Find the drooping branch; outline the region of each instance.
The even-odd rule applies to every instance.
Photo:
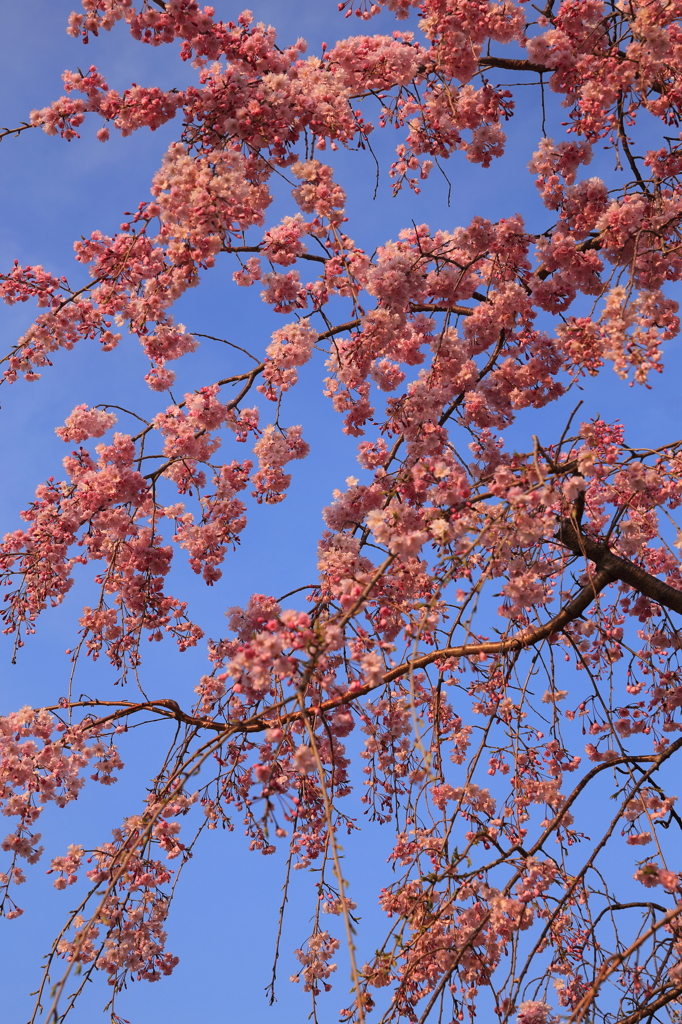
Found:
[[[613,954],[603,965],[594,981],[578,1004],[569,1020],[569,1024],[581,1024],[598,993],[601,986],[622,964],[662,927],[666,926],[682,913],[682,905],[678,904],[657,921],[645,932],[641,935],[626,949]]]
[[[506,639],[467,644],[440,649],[404,662],[385,673],[378,681],[353,685],[347,692],[308,709],[308,713],[324,715],[363,696],[384,685],[438,661],[467,657],[515,652],[533,646],[555,633],[580,616],[598,595],[614,578],[610,571],[601,568],[585,587],[549,621],[535,628],[527,628]],[[196,717],[182,711],[174,700],[158,700],[138,703],[89,701],[77,702],[71,706],[105,706],[109,703],[119,709],[107,717],[107,721],[113,721],[141,710],[156,710],[165,717],[169,717],[189,725],[217,732],[231,732],[252,733],[264,731],[273,725],[272,715],[285,707],[295,696],[265,708],[245,721],[224,723]],[[280,727],[303,717],[301,711],[295,711],[276,719]]]
[[[572,600],[567,603],[553,618],[539,626],[525,628],[512,636],[499,640],[465,644],[436,650],[404,662],[388,671],[377,681],[354,685],[346,692],[308,710],[315,715],[324,715],[365,695],[380,687],[439,661],[516,652],[531,647],[558,632],[581,615],[607,585],[619,580],[668,608],[682,613],[682,594],[624,558],[614,555],[605,544],[578,532],[571,521],[563,520],[557,538],[562,544],[577,555],[582,554],[596,564],[598,571]],[[283,700],[240,722],[223,723],[194,716],[182,711],[174,700],[158,700],[150,702],[134,703],[110,702],[119,709],[106,719],[112,721],[142,710],[155,710],[162,715],[191,726],[217,732],[257,733],[272,726],[272,715],[283,710],[289,701]],[[279,726],[301,719],[301,711],[293,711],[277,719]],[[79,702],[78,706],[104,706],[107,702]]]
[[[529,648],[553,635],[578,618],[610,583],[620,580],[666,607],[682,613],[682,593],[662,582],[627,560],[612,554],[606,546],[578,533],[572,523],[567,520],[562,523],[557,539],[576,554],[583,554],[597,565],[597,572],[573,599],[566,604],[553,618],[540,626],[524,629],[505,639],[466,644],[440,649],[404,662],[385,673],[380,681],[352,686],[347,692],[324,702],[310,711],[323,715],[401,677],[422,669],[435,662],[458,658],[509,653]],[[282,707],[285,701],[275,707],[264,709],[261,714],[241,723],[230,723],[229,728],[242,732],[259,732],[271,727],[270,714]],[[192,723],[216,731],[223,731],[226,727],[217,722],[192,718]],[[300,711],[283,716],[282,725],[301,718]],[[182,715],[180,719],[187,722],[191,716]]]

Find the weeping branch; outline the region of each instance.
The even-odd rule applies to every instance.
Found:
[[[667,608],[682,613],[682,593],[659,580],[630,561],[612,553],[603,541],[597,541],[578,531],[571,520],[563,520],[556,539],[576,555],[583,555],[596,565],[597,571],[582,588],[553,618],[538,626],[524,628],[512,636],[493,641],[482,641],[439,649],[401,663],[382,675],[379,680],[351,685],[347,691],[306,710],[307,715],[322,716],[400,678],[422,669],[436,662],[517,652],[535,645],[557,633],[581,616],[603,590],[611,583],[620,581]],[[71,706],[114,706],[118,709],[103,719],[93,720],[93,725],[116,720],[144,710],[151,710],[189,726],[226,734],[263,732],[275,723],[281,727],[304,717],[301,710],[280,714],[297,696],[293,695],[277,703],[264,708],[246,720],[225,722],[195,716],[183,711],[174,700],[157,700],[138,703],[91,701],[74,702]]]

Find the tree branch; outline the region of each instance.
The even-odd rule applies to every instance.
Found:
[[[602,590],[611,583],[620,580],[660,604],[682,614],[682,593],[662,582],[627,560],[613,554],[604,544],[579,533],[570,521],[563,520],[557,537],[558,541],[577,555],[582,554],[596,564],[597,572],[573,599],[566,604],[552,619],[537,627],[528,627],[505,639],[466,644],[440,649],[407,661],[389,670],[377,681],[354,685],[346,692],[307,710],[310,715],[321,716],[353,701],[401,677],[443,660],[509,653],[526,649],[559,632],[582,614]],[[110,716],[110,721],[126,716],[136,711],[150,709],[189,725],[217,732],[256,733],[271,727],[273,714],[283,709],[289,701],[285,700],[266,708],[244,721],[223,723],[208,719],[194,717],[182,711],[174,700],[158,700],[136,704],[114,703],[120,709]],[[278,720],[280,726],[301,718],[301,711],[293,711]],[[106,702],[77,702],[73,706],[103,706]]]
[[[551,73],[554,69],[541,64],[534,63],[528,60],[487,56],[479,58],[478,63],[480,67],[497,68],[518,71],[526,71],[538,73]]]
[[[682,593],[647,572],[628,560],[612,553],[604,541],[598,541],[577,530],[573,522],[567,519],[562,521],[557,537],[560,543],[577,555],[581,555],[595,563],[599,571],[607,571],[614,580],[619,580],[662,606],[682,614]]]

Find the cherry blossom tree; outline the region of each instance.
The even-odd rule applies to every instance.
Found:
[[[4,629],[17,652],[72,589],[77,565],[98,584],[98,596],[73,625],[73,672],[85,657],[111,664],[122,689],[81,698],[59,678],[52,706],[20,708],[0,719],[0,798],[13,830],[1,840],[0,908],[7,920],[20,916],[21,886],[43,854],[39,819],[46,804],[70,805],[85,785],[112,784],[124,767],[117,743],[134,724],[169,720],[170,743],[146,796],[94,850],[75,844],[45,860],[59,891],[77,883],[78,905],[66,915],[39,982],[32,1022],[67,1020],[87,982],[104,974],[112,1022],[118,1021],[116,997],[132,978],[155,981],[177,968],[165,931],[178,876],[200,833],[242,825],[255,856],[282,851],[285,899],[293,870],[311,868],[311,929],[299,937],[293,978],[312,1000],[314,1019],[422,1023],[482,1019],[539,1024],[679,1019],[682,996],[682,909],[676,779],[682,760],[682,673],[676,615],[682,613],[682,578],[675,513],[682,499],[682,439],[651,449],[579,403],[550,437],[527,427],[587,377],[608,388],[614,373],[638,388],[663,371],[662,346],[680,331],[671,285],[682,277],[682,5],[673,0],[548,0],[545,7],[508,0],[344,0],[337,27],[363,30],[313,54],[244,13],[227,22],[193,0],[85,0],[67,26],[76,41],[125,30],[146,46],[175,46],[196,73],[190,87],[111,89],[99,68],[64,72],[64,95],[3,135],[40,130],[68,141],[93,128],[101,141],[177,121],[177,135],[139,205],[112,235],[96,231],[75,243],[76,273],[16,264],[0,272],[1,298],[38,306],[34,322],[3,356],[4,387],[47,378],[57,350],[142,345],[155,411],[80,403],[56,430],[68,452],[0,545]],[[280,504],[310,444],[297,424],[298,370],[312,360],[326,371],[320,382],[345,434],[357,440],[358,472],[323,510],[316,580],[281,597],[256,592],[245,607],[226,608],[225,636],[207,639],[184,593],[171,593],[171,565],[183,558],[220,601],[222,567],[248,527],[250,506]],[[531,106],[543,110],[543,134],[524,157],[539,193],[534,229],[518,214],[494,222],[476,208],[467,224],[401,222],[369,252],[357,245],[334,152],[366,150],[391,129],[398,145],[387,173],[403,199],[466,159],[485,173]],[[187,392],[180,382],[201,337],[173,319],[173,304],[219,263],[282,317],[275,333],[233,345],[234,373]],[[341,848],[376,823],[394,834],[384,888],[375,894],[387,937],[374,956],[361,956],[361,924]],[[145,639],[208,650],[207,674],[185,678],[182,704],[142,674]],[[607,177],[587,177],[594,147],[607,147]],[[352,993],[337,996],[342,948],[348,957]],[[373,16],[396,22],[388,33],[372,34]]]

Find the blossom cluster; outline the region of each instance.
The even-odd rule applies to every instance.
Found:
[[[5,357],[4,381],[37,380],[56,352],[96,339],[105,352],[136,337],[147,360],[148,407],[132,432],[113,432],[128,410],[79,402],[56,432],[72,449],[0,543],[5,629],[21,647],[44,611],[71,592],[77,565],[93,567],[98,597],[82,610],[73,658],[106,654],[122,684],[142,663],[141,640],[173,636],[182,651],[203,639],[171,568],[178,550],[220,602],[223,565],[246,533],[250,504],[279,505],[297,480],[290,466],[311,453],[299,378],[325,364],[324,393],[357,447],[358,469],[325,506],[313,580],[280,599],[259,593],[227,612],[226,634],[208,642],[209,665],[184,708],[176,699],[110,700],[110,693],[0,716],[0,802],[19,825],[0,844],[11,860],[0,881],[6,917],[21,913],[9,891],[43,852],[34,828],[44,804],[75,801],[90,765],[93,780],[110,785],[123,765],[112,737],[139,719],[171,720],[174,739],[144,806],[93,851],[74,843],[50,859],[55,888],[92,887],[54,951],[87,973],[103,970],[117,993],[134,977],[154,981],[176,968],[164,931],[174,886],[170,861],[186,862],[194,845],[179,817],[200,832],[243,824],[250,848],[270,857],[287,841],[290,867],[316,870],[317,899],[310,933],[296,949],[297,980],[314,1000],[331,987],[341,940],[320,922],[326,912],[351,936],[357,924],[339,845],[366,821],[395,828],[390,877],[378,896],[390,939],[363,965],[352,945],[353,1001],[343,1018],[363,1024],[383,988],[392,989],[383,1024],[424,1020],[450,996],[453,1020],[473,1019],[486,999],[502,1024],[539,1024],[611,1014],[638,1020],[658,993],[680,992],[682,949],[674,919],[682,884],[669,828],[680,824],[669,761],[682,747],[682,646],[671,614],[682,613],[681,535],[673,529],[682,501],[682,441],[640,449],[621,424],[573,414],[552,442],[538,432],[520,440],[528,418],[565,396],[585,374],[649,386],[681,324],[669,286],[682,280],[682,146],[673,134],[682,118],[682,49],[676,4],[561,0],[531,23],[529,9],[510,0],[383,0],[339,5],[367,21],[381,11],[416,30],[349,36],[311,56],[300,38],[288,47],[247,12],[228,24],[192,0],[84,0],[68,31],[85,42],[123,23],[143,45],[174,43],[197,72],[196,83],[181,90],[137,86],[115,91],[96,67],[64,74],[65,94],[26,123],[73,142],[94,118],[100,139],[181,121],[145,200],[110,234],[97,230],[74,244],[83,283],[17,263],[0,276],[2,300],[37,304],[36,319]],[[392,238],[358,243],[350,236],[349,184],[326,150],[367,148],[372,133],[393,125],[400,134],[391,183],[418,191],[438,161],[463,157],[484,169],[502,155],[520,97],[509,71],[560,95],[568,121],[533,143],[527,166],[537,185],[537,222],[513,212],[494,221],[476,211],[459,225],[397,224]],[[201,337],[173,319],[173,304],[221,263],[283,319],[265,339],[228,341],[234,373],[170,393]],[[595,821],[588,794],[616,779],[608,821]],[[584,171],[604,143],[617,155],[608,181]],[[604,867],[607,856],[637,855],[626,882]],[[659,147],[637,152],[640,124],[662,133]],[[643,885],[657,900],[630,898]]]

